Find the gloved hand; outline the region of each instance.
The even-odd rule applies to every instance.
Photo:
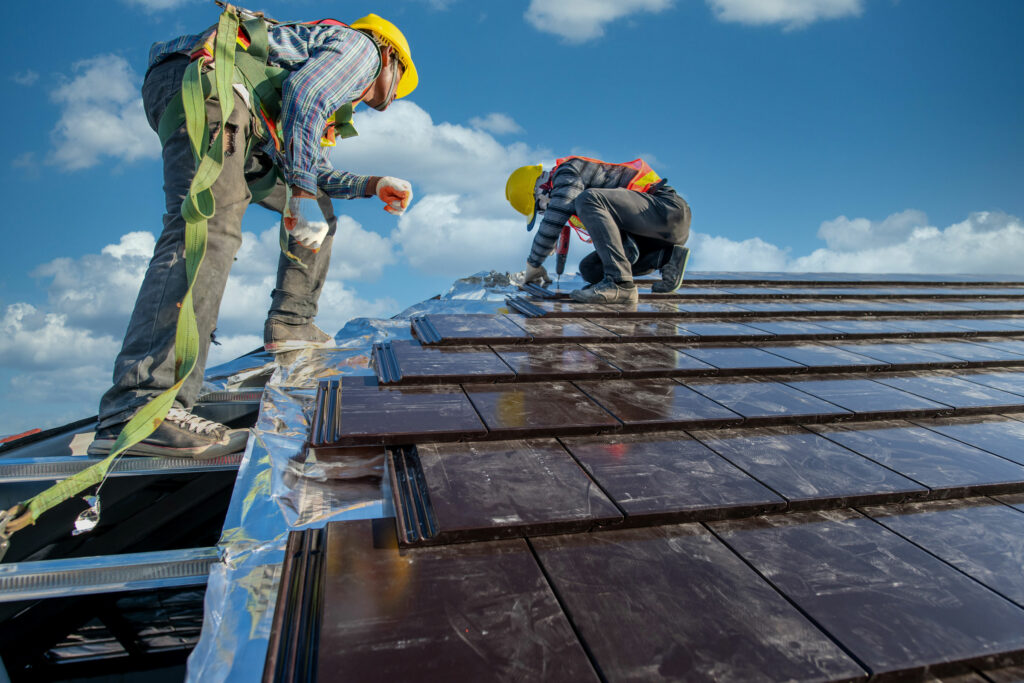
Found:
[[[402,215],[410,203],[413,195],[411,184],[407,181],[392,177],[386,176],[380,178],[377,183],[376,194],[385,204],[384,210],[394,215]]]
[[[552,280],[549,276],[544,266],[536,266],[528,263],[523,274],[523,284],[536,283],[545,286],[551,284]]]
[[[289,198],[284,211],[284,225],[292,237],[305,247],[315,252],[319,250],[329,230],[326,221],[310,221],[310,216],[323,215],[315,198],[299,197],[294,195]]]

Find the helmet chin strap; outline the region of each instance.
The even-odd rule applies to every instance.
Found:
[[[397,70],[398,61],[393,54],[389,66],[391,78],[389,89],[385,97],[377,104],[367,101],[366,104],[378,111],[382,111],[386,110],[393,100],[398,86],[399,80]]]

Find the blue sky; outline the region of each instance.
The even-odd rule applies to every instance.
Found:
[[[408,178],[416,193],[414,204],[400,220],[387,215],[376,200],[336,202],[342,217],[319,321],[332,332],[353,316],[387,317],[446,288],[454,279],[482,270],[521,270],[532,238],[503,198],[504,177],[515,167],[575,153],[623,162],[642,155],[687,198],[693,209],[691,270],[1024,273],[1024,48],[1019,38],[1024,6],[1019,0],[956,1],[910,0],[434,0],[254,3],[277,19],[337,18],[347,22],[373,11],[391,20],[406,32],[420,73],[420,88],[384,114],[357,108],[358,138],[341,142],[332,157],[340,169]],[[55,0],[46,7],[62,21],[45,44],[34,4],[14,2],[8,9],[9,40],[4,129],[8,135],[2,174],[8,248],[0,252],[0,435],[90,416],[106,384],[160,221],[163,203],[158,142],[142,116],[139,92],[150,43],[214,24],[219,9],[207,0],[114,0],[86,4]],[[275,216],[255,206],[245,217],[245,239],[224,300],[214,363],[258,346],[277,256]],[[587,251],[575,242],[569,266]]]

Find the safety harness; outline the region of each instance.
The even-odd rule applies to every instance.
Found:
[[[222,125],[211,143],[206,116],[206,99],[218,100],[222,122],[227,122],[235,106],[233,87],[237,82],[247,89],[254,112],[258,112],[266,130],[280,150],[280,139],[277,131],[281,110],[281,92],[287,71],[268,64],[269,45],[267,20],[261,13],[252,13],[227,4],[219,19],[217,28],[202,47],[194,53],[184,75],[180,95],[172,98],[157,127],[162,145],[184,124],[189,138],[197,169],[180,211],[185,223],[185,255],[187,290],[180,304],[175,341],[175,384],[149,401],[126,423],[106,458],[0,514],[0,559],[7,549],[11,534],[35,522],[42,513],[104,481],[112,464],[124,451],[151,435],[165,418],[183,384],[196,366],[199,350],[199,336],[191,292],[206,252],[208,221],[215,213],[215,199],[211,189],[221,173],[225,154],[225,129]],[[266,197],[281,176],[275,165],[266,175],[249,184],[255,202]],[[351,123],[352,103],[335,113],[333,131],[343,139],[357,134]],[[281,220],[281,248],[292,260],[302,263],[287,251],[288,237]],[[87,512],[98,518],[98,497]],[[250,140],[245,155],[251,154],[255,135]],[[309,23],[343,24],[332,19]]]

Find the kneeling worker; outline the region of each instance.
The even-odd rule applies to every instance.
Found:
[[[638,299],[631,264],[638,262],[638,242],[645,245],[644,251],[658,261],[663,278],[651,287],[655,292],[672,292],[680,286],[688,255],[684,245],[688,239],[691,214],[688,204],[641,159],[626,163],[610,163],[572,155],[558,160],[548,173],[539,165],[520,167],[510,175],[506,185],[506,197],[515,209],[529,218],[527,229],[532,231],[538,211],[545,214],[527,259],[525,282],[551,282],[542,263],[552,252],[564,225],[573,217],[588,231],[603,269],[603,280],[569,294],[573,300],[586,303],[635,303]]]

